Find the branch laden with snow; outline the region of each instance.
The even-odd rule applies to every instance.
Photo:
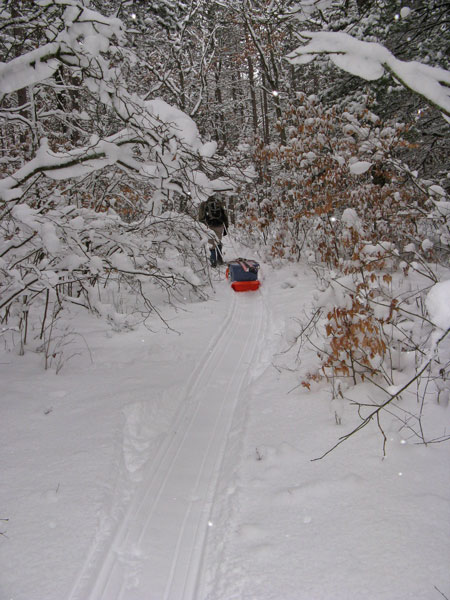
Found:
[[[302,65],[310,62],[319,55],[328,55],[335,65],[351,74],[362,78],[371,81],[381,78],[386,70],[404,86],[422,97],[429,103],[442,112],[446,119],[450,119],[450,72],[442,68],[429,66],[416,61],[405,62],[398,59],[388,50],[379,43],[360,41],[345,33],[339,32],[314,32],[304,31],[299,35],[308,43],[297,48],[285,58],[293,65]]]
[[[74,3],[65,10],[63,17],[65,26],[54,41],[7,63],[0,63],[0,90],[6,95],[25,87],[49,80],[62,65],[83,73],[85,85],[114,115],[126,128],[101,140],[95,139],[89,147],[61,153],[50,152],[44,140],[34,159],[10,176],[0,181],[0,197],[7,200],[21,196],[20,184],[39,172],[58,179],[74,177],[117,163],[119,167],[132,169],[144,177],[152,179],[156,188],[164,187],[163,181],[176,179],[182,170],[187,183],[187,191],[196,196],[194,159],[198,164],[216,149],[209,143],[203,144],[196,126],[192,119],[178,109],[169,105],[161,99],[146,101],[128,92],[121,83],[120,67],[112,67],[104,55],[109,50],[116,61],[120,58],[119,50],[110,43],[124,36],[119,19],[109,19]],[[135,146],[144,146],[148,148],[147,160],[141,155],[137,158]]]

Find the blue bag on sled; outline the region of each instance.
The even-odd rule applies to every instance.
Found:
[[[258,278],[259,263],[252,260],[241,258],[228,262],[227,277],[231,282],[231,287],[236,291],[248,291],[257,290],[260,285]]]

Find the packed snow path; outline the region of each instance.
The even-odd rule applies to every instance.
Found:
[[[254,359],[263,343],[262,334],[264,318],[264,307],[261,292],[232,295],[226,319],[206,350],[188,384],[171,432],[159,450],[157,458],[150,466],[142,485],[133,499],[111,543],[107,549],[85,592],[90,600],[194,600],[202,577],[201,569],[203,554],[216,487],[235,409],[245,393]],[[88,556],[84,572],[93,568]],[[76,587],[84,587],[82,573]],[[76,588],[71,598],[79,598]]]

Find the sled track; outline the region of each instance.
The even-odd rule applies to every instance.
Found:
[[[242,397],[243,389],[248,380],[252,362],[261,344],[263,313],[261,293],[251,294],[233,294],[229,310],[221,328],[201,358],[184,391],[180,410],[174,421],[172,429],[144,474],[144,478],[108,545],[101,552],[94,544],[68,600],[200,600],[196,595],[202,580],[200,572],[213,499],[236,405]]]

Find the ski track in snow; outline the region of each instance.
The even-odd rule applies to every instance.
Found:
[[[265,310],[261,292],[245,294],[233,294],[228,311],[221,328],[200,360],[185,389],[179,411],[171,429],[155,458],[147,468],[142,481],[116,530],[106,547],[99,552],[98,544],[94,543],[70,595],[68,600],[198,600],[197,593],[204,585],[201,568],[214,497],[236,406],[242,400],[246,385],[250,382],[254,361],[264,344],[262,334]]]

